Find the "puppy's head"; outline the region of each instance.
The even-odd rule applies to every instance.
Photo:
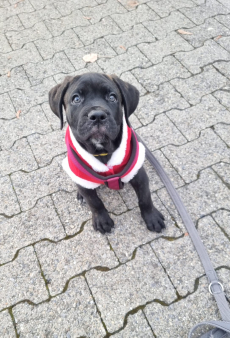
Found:
[[[137,89],[130,84],[123,81],[114,75],[110,76],[96,73],[87,73],[82,75],[73,77],[66,77],[64,81],[53,88],[49,93],[49,101],[51,110],[60,118],[62,130],[63,124],[63,106],[66,112],[66,119],[77,141],[84,145],[89,151],[95,149],[104,149],[111,150],[112,145],[116,140],[120,134],[122,123],[122,119],[123,113],[122,108],[123,106],[128,123],[128,117],[133,113],[137,106],[139,99],[139,93]]]

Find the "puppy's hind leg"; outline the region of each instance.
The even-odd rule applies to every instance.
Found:
[[[165,228],[164,220],[164,216],[155,208],[152,202],[149,187],[149,181],[148,177],[144,168],[142,167],[130,182],[136,193],[138,198],[141,214],[146,224],[148,229],[151,231],[161,232],[162,229]]]
[[[93,226],[95,230],[100,232],[103,234],[107,232],[111,232],[111,230],[114,226],[114,222],[113,221],[110,217],[107,210],[106,209],[100,198],[99,198],[95,189],[87,189],[78,185],[78,195],[85,199],[89,206],[91,210],[92,214],[92,220]]]

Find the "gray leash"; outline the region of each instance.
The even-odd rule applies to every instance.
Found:
[[[172,183],[164,170],[161,165],[155,157],[150,151],[139,135],[136,134],[139,141],[145,146],[146,150],[146,158],[155,169],[165,186],[181,217],[184,223],[192,241],[194,246],[197,251],[204,268],[206,274],[209,282],[209,292],[214,296],[222,318],[222,321],[206,321],[198,324],[191,329],[188,338],[193,338],[196,330],[201,327],[208,326],[215,327],[204,334],[203,334],[198,337],[203,338],[230,338],[230,310],[224,291],[222,284],[218,280],[218,278],[207,252],[192,220]]]

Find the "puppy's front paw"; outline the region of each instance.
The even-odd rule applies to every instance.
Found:
[[[77,199],[80,203],[81,205],[84,201],[84,198],[78,191],[77,194]]]
[[[103,211],[105,212],[95,213],[93,215],[93,219],[92,217],[93,222],[93,226],[95,230],[100,232],[103,234],[107,232],[111,232],[111,230],[114,226],[114,221],[112,220],[107,212],[108,211]]]
[[[144,220],[146,224],[148,229],[151,231],[161,232],[162,229],[165,228],[164,220],[164,216],[155,208],[150,212],[144,212],[142,213],[142,217]]]

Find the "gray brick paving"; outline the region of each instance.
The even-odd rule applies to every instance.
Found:
[[[155,116],[163,112],[170,110],[174,108],[180,108],[180,113],[182,109],[189,107],[189,105],[175,89],[170,83],[166,83],[159,86],[159,89],[140,98],[140,101],[137,109],[135,113],[140,120],[144,125],[151,123],[154,119]]]
[[[217,313],[215,304],[213,299],[210,294],[207,295],[208,284],[205,276],[200,280],[198,289],[195,293],[180,301],[167,307],[160,305],[162,304],[154,303],[147,305],[144,311],[150,324],[152,328],[154,333],[160,338],[181,337],[185,337],[191,328],[196,324],[211,318],[214,320],[220,319],[219,314]]]
[[[214,125],[218,126],[218,122],[230,123],[230,118],[229,111],[225,109],[223,105],[219,104],[217,100],[211,95],[206,95],[202,97],[202,98],[200,103],[189,108],[182,110],[172,110],[167,112],[167,116],[173,121],[178,128],[186,137],[190,141],[198,137],[201,130]],[[214,95],[216,96],[216,92]]]
[[[144,315],[141,311],[139,311],[133,315],[130,315],[127,320],[127,324],[125,328],[121,331],[118,333],[113,335],[114,338],[130,338],[134,337],[145,338],[152,338],[153,336],[151,328],[150,328]]]
[[[34,208],[18,215],[13,218],[7,218],[2,215],[0,219],[1,227],[1,235],[0,240],[1,244],[0,255],[0,264],[2,264],[12,260],[19,249],[23,248],[31,243],[39,241],[42,239],[48,239],[54,241],[59,240],[66,236],[62,225],[55,210],[54,205],[50,197],[48,195],[47,197],[40,199]],[[20,228],[20,237],[19,234],[19,230]]]
[[[33,154],[29,145],[26,139],[22,138],[15,142],[15,143],[10,150],[4,150],[0,152],[0,159],[1,165],[0,172],[0,176],[4,176],[11,173],[15,172],[19,170],[23,170],[28,172],[34,170],[38,167]]]
[[[163,152],[186,182],[188,183],[196,179],[199,171],[211,165],[220,161],[228,161],[230,158],[230,151],[225,144],[211,129],[207,129],[201,132],[200,137],[184,145],[178,146],[176,147],[172,145],[167,146],[162,149]],[[207,148],[207,144],[209,144],[208,150]]]
[[[15,331],[14,329],[12,320],[8,311],[2,311],[4,312],[0,312],[0,333],[2,337],[11,338],[16,337]]]
[[[184,40],[180,35],[174,32],[172,32],[167,35],[167,37],[154,43],[149,43],[139,44],[138,47],[151,61],[154,64],[161,62],[164,57],[179,51],[189,51],[193,49],[191,45]],[[145,42],[144,39],[143,42]]]
[[[198,26],[193,27],[188,29],[188,31],[193,34],[189,35],[183,35],[183,38],[187,40],[192,46],[197,47],[201,47],[204,43],[207,40],[211,38],[216,38],[222,36],[220,39],[224,36],[229,34],[230,33],[229,28],[228,28],[224,25],[220,24],[216,19],[217,18],[209,18],[211,19],[206,19],[204,23]]]
[[[17,257],[13,262],[0,266],[1,273],[0,288],[0,309],[3,309],[21,301],[26,299],[32,302],[37,303],[42,301],[46,299],[48,295],[45,285],[44,279],[42,278],[41,273],[39,266],[33,247],[30,246],[20,251]]]
[[[203,71],[195,76],[188,79],[177,79],[170,81],[182,95],[183,94],[184,98],[188,100],[191,104],[195,104],[199,103],[202,97],[203,96],[213,92],[219,88],[224,87],[228,82],[227,78],[223,76],[219,73],[211,66],[206,66]]]
[[[186,78],[190,76],[190,73],[172,56],[166,56],[162,62],[146,69],[138,68],[131,72],[136,76],[139,81],[147,90],[151,92],[156,90],[160,84],[171,80],[175,78]]]
[[[113,268],[118,265],[118,261],[112,249],[111,251],[105,236],[98,233],[96,235],[92,230],[92,226],[91,221],[88,221],[84,228],[84,231],[77,236],[67,241],[64,240],[56,244],[48,242],[49,241],[39,243],[34,246],[37,253],[40,264],[41,263],[45,277],[49,282],[49,289],[52,296],[61,292],[62,292],[66,282],[70,278],[94,267]]]
[[[76,189],[76,186],[70,179],[66,180],[67,176],[61,168],[61,164],[62,160],[65,156],[55,157],[50,165],[30,173],[19,172],[12,174],[11,178],[22,208],[22,210],[27,210],[34,206],[37,200],[40,198],[58,191],[64,189],[62,190],[72,191]],[[65,182],[63,185],[63,181]],[[52,173],[52,175],[49,174]]]
[[[230,57],[230,53],[229,53],[218,45],[215,41],[206,41],[203,46],[193,51],[187,52],[179,52],[175,54],[175,57],[190,71],[194,74],[199,73],[203,67],[209,64],[219,60],[229,61]]]
[[[53,298],[50,302],[46,302],[36,307],[25,303],[20,304],[14,308],[13,313],[15,317],[17,330],[20,334],[20,337],[33,337],[39,335],[46,336],[48,331],[53,337],[60,335],[68,337],[104,337],[105,331],[102,324],[86,283],[82,276],[71,281],[65,293]],[[90,313],[90,316],[86,316],[85,313]]]
[[[104,338],[110,335],[119,338],[168,338],[186,337],[191,327],[202,320],[219,318],[217,307],[209,293],[203,270],[179,215],[154,169],[146,161],[144,165],[149,177],[153,203],[165,216],[166,229],[160,234],[148,231],[141,217],[136,195],[129,184],[118,192],[101,187],[98,192],[115,223],[112,233],[103,236],[93,230],[90,210],[87,205],[78,202],[76,186],[60,167],[66,151],[64,140],[65,128],[60,132],[60,121],[52,112],[48,103],[48,91],[68,75],[83,74],[87,72],[114,73],[137,87],[141,96],[138,108],[130,119],[133,126],[143,138],[168,173],[196,224],[229,297],[230,213],[230,137],[230,6],[228,0],[101,0],[66,1],[2,0],[0,11],[0,126],[0,337],[81,337]],[[83,56],[94,52],[99,56],[95,63],[84,63]]]
[[[145,4],[140,4],[142,5],[137,6],[136,10],[123,14],[116,14],[110,15],[113,19],[121,28],[124,31],[130,30],[134,25],[141,23],[148,20],[156,20],[160,17]]]
[[[40,106],[36,106],[30,113],[24,115],[22,114],[17,118],[10,120],[5,120],[1,121],[2,127],[0,138],[0,145],[5,149],[10,149],[14,142],[23,137],[32,134],[36,132],[39,133],[46,133],[52,129],[47,125],[46,118]],[[18,110],[24,106],[18,106]]]
[[[176,297],[175,291],[169,280],[166,276],[161,265],[152,251],[149,245],[147,245],[140,248],[138,248],[135,259],[121,266],[116,269],[106,272],[93,270],[87,273],[86,277],[103,319],[109,331],[114,331],[122,327],[125,314],[139,305],[144,304],[149,300],[160,299],[167,303],[173,301]]]

